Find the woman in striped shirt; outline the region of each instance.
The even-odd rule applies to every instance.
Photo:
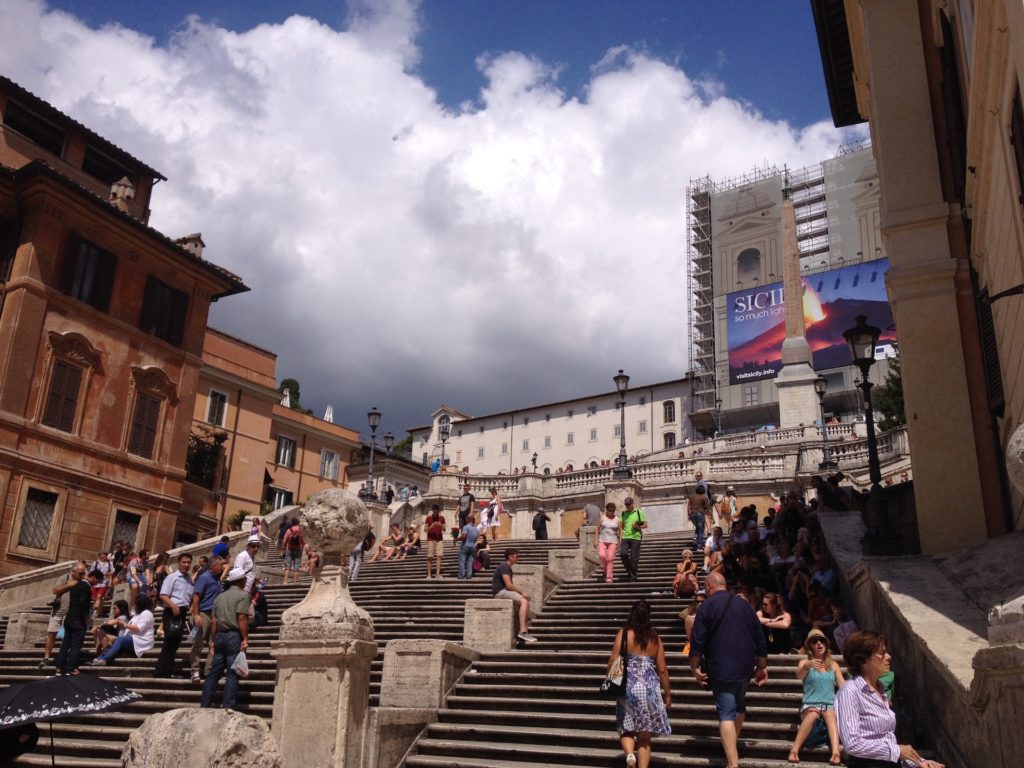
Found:
[[[890,670],[891,658],[887,651],[887,639],[877,632],[862,630],[850,635],[844,647],[844,658],[853,677],[838,693],[835,704],[841,740],[848,755],[845,763],[848,768],[895,768],[902,765],[916,766],[920,768],[946,768],[942,764],[922,758],[910,744],[898,745],[895,734],[896,718],[887,701],[879,677]]]

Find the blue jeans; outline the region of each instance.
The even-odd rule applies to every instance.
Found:
[[[460,548],[458,558],[458,577],[461,579],[470,579],[473,575],[473,570],[472,566],[475,558],[475,546],[464,546]]]
[[[211,708],[214,693],[222,675],[227,674],[223,692],[222,703],[223,708],[235,708],[236,698],[239,677],[231,668],[241,650],[241,636],[239,632],[231,630],[219,630],[215,638],[213,655],[208,668],[204,683],[200,706],[204,708]]]
[[[691,521],[695,531],[694,558],[696,562],[701,558],[705,544],[705,517],[703,513],[697,513],[691,516]]]
[[[135,654],[134,644],[132,635],[129,633],[116,638],[111,646],[106,653],[99,658],[108,663],[115,659],[119,655],[123,653],[128,653]]]

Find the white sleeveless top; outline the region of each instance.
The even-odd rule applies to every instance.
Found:
[[[619,522],[617,518],[608,518],[607,515],[603,515],[600,520],[600,525],[599,542],[604,543],[617,543],[619,539],[618,533],[619,527]]]

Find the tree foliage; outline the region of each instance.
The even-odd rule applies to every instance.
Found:
[[[405,438],[404,438],[393,446],[392,453],[397,454],[405,455],[407,456],[411,454],[413,439],[411,434],[407,434]]]
[[[877,387],[874,393],[874,404],[883,417],[878,426],[884,431],[906,424],[905,408],[902,385],[901,367],[898,346],[895,357],[889,359],[889,369],[884,383]]]
[[[300,384],[298,380],[293,378],[286,378],[281,381],[278,391],[282,396],[288,390],[290,397],[290,407],[295,410],[305,411],[306,409],[300,404]]]

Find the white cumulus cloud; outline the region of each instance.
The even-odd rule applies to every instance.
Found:
[[[379,406],[393,432],[422,422],[441,401],[475,414],[609,389],[613,372],[624,367],[638,384],[680,377],[686,371],[685,188],[689,177],[736,175],[766,161],[799,167],[833,155],[844,136],[825,122],[803,127],[767,119],[714,82],[630,47],[615,48],[593,65],[589,84],[579,97],[560,91],[556,66],[517,52],[482,52],[477,62],[485,83],[476,101],[450,110],[416,73],[417,6],[404,0],[357,4],[343,31],[300,16],[236,33],[190,16],[166,44],[116,25],[95,29],[36,0],[0,0],[0,70],[164,173],[170,179],[154,191],[152,225],[171,236],[201,230],[210,259],[242,275],[253,292],[215,304],[211,323],[279,353],[278,375],[299,378],[307,406],[332,402],[340,420],[362,430],[369,405]]]

